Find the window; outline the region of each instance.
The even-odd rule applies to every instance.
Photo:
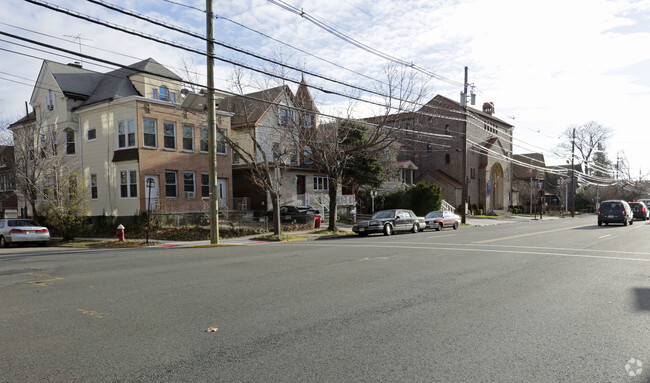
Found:
[[[208,139],[209,141],[209,135],[208,128],[206,127],[200,127],[200,151],[203,152],[208,152],[209,150]]]
[[[169,101],[169,91],[167,87],[163,86],[162,85],[159,89],[159,99],[165,101]]]
[[[144,146],[147,147],[153,147],[153,148],[157,147],[157,120],[150,118],[143,118],[143,130]]]
[[[98,199],[98,189],[97,178],[97,174],[90,174],[90,183],[91,199],[95,200]]]
[[[427,151],[432,151],[432,149],[433,145],[431,143],[427,143]]]
[[[445,154],[445,164],[450,164],[450,154]]]
[[[183,126],[183,150],[192,151],[193,151],[194,133],[194,126],[188,124]]]
[[[303,154],[303,163],[308,165],[313,163],[313,161],[311,157],[311,150],[309,147],[305,147]]]
[[[164,124],[164,148],[169,149],[176,149],[176,134],[175,129],[176,131],[176,126],[175,122],[165,121]]]
[[[96,129],[94,128],[87,130],[87,139],[88,141],[92,141],[96,139]]]
[[[227,149],[226,141],[225,137],[227,136],[227,131],[223,129],[218,129],[217,144],[217,153],[220,154],[227,154]]]
[[[52,111],[56,109],[56,98],[54,93],[52,90],[48,90],[48,94],[45,97],[46,110],[48,111]]]
[[[74,131],[70,130],[67,130],[65,134],[66,134],[66,155],[74,155],[76,152],[76,147],[75,136]]]
[[[289,123],[292,117],[292,111],[287,109],[280,109],[280,122],[281,124],[285,124]]]
[[[137,171],[120,171],[120,198],[137,198]]]
[[[451,125],[447,124],[445,126],[445,133],[446,135],[450,135],[450,126]]]
[[[201,197],[204,198],[209,198],[209,173],[201,173]]]
[[[152,89],[152,97],[153,99],[157,99],[159,98],[158,93],[158,89]]]
[[[130,148],[136,146],[135,129],[135,120],[126,120],[117,122],[118,128],[117,127],[118,133],[118,148]]]
[[[165,189],[166,197],[169,198],[176,198],[177,196],[177,187],[176,172],[174,171],[166,171],[165,174],[165,185],[166,183]]]
[[[190,172],[186,171],[185,173],[184,171],[184,186],[185,198],[194,198],[195,196],[195,191],[194,172]]]
[[[329,190],[328,179],[328,177],[322,176],[314,176],[314,190],[317,191],[325,191]]]

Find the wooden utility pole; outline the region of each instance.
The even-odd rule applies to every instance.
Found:
[[[572,137],[572,148],[571,171],[571,217],[574,217],[575,211],[575,174],[574,161],[575,139],[575,128],[573,128]]]
[[[214,21],[212,0],[206,0],[207,53],[207,90],[209,146],[209,175],[210,213],[210,244],[219,244],[218,200],[217,178],[217,128],[215,120],[214,79]]]
[[[467,120],[468,116],[467,109],[468,109],[467,105],[468,99],[467,100],[468,86],[468,67],[466,66],[464,70],[464,87],[462,103],[464,118],[462,137],[462,169],[461,173],[462,175],[462,192],[461,221],[464,225],[466,222],[466,205],[468,196],[467,173]]]

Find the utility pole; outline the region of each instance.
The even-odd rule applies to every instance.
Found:
[[[575,174],[574,161],[575,139],[575,128],[573,128],[572,139],[572,148],[571,171],[571,206],[571,217],[574,217],[575,211]]]
[[[210,244],[219,244],[218,200],[217,178],[217,129],[215,119],[214,80],[214,21],[212,0],[206,0],[207,53],[207,94],[208,112],[209,152],[209,182],[210,204]]]
[[[464,72],[464,88],[462,100],[462,104],[464,116],[463,130],[462,135],[462,169],[461,173],[462,175],[462,192],[461,223],[466,224],[466,205],[468,196],[467,173],[467,120],[468,116],[467,109],[468,75],[468,67],[465,65]]]

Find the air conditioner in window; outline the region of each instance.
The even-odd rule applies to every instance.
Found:
[[[51,105],[47,105],[47,108],[49,111],[53,111],[54,110],[54,106],[50,104]]]
[[[195,192],[185,192],[185,197],[186,199],[195,198]]]

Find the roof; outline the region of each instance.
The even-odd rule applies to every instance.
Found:
[[[76,98],[85,98],[91,95],[103,77],[104,75],[100,73],[79,67],[75,65],[66,64],[50,61],[46,61],[47,67],[52,74],[58,85],[67,97]]]
[[[26,115],[15,122],[9,125],[10,130],[21,125],[32,123],[36,121],[36,115],[34,110],[33,110]]]
[[[151,57],[133,64],[125,68],[121,68],[105,73],[101,73],[82,68],[78,65],[60,63],[46,60],[45,63],[60,88],[67,97],[83,100],[82,107],[103,101],[123,97],[136,96],[140,95],[130,79],[133,74],[144,73],[175,81],[183,81],[183,79],[162,65]]]
[[[287,85],[284,85],[257,92],[246,94],[245,97],[241,96],[234,96],[226,97],[220,101],[217,109],[221,111],[227,111],[235,113],[231,121],[231,127],[244,126],[250,124],[257,125],[262,117],[264,116],[273,104],[278,102],[283,92],[287,92],[288,98],[293,99],[293,94]]]
[[[412,161],[409,160],[405,161],[396,162],[394,167],[401,169],[406,169],[417,170],[418,168]]]

